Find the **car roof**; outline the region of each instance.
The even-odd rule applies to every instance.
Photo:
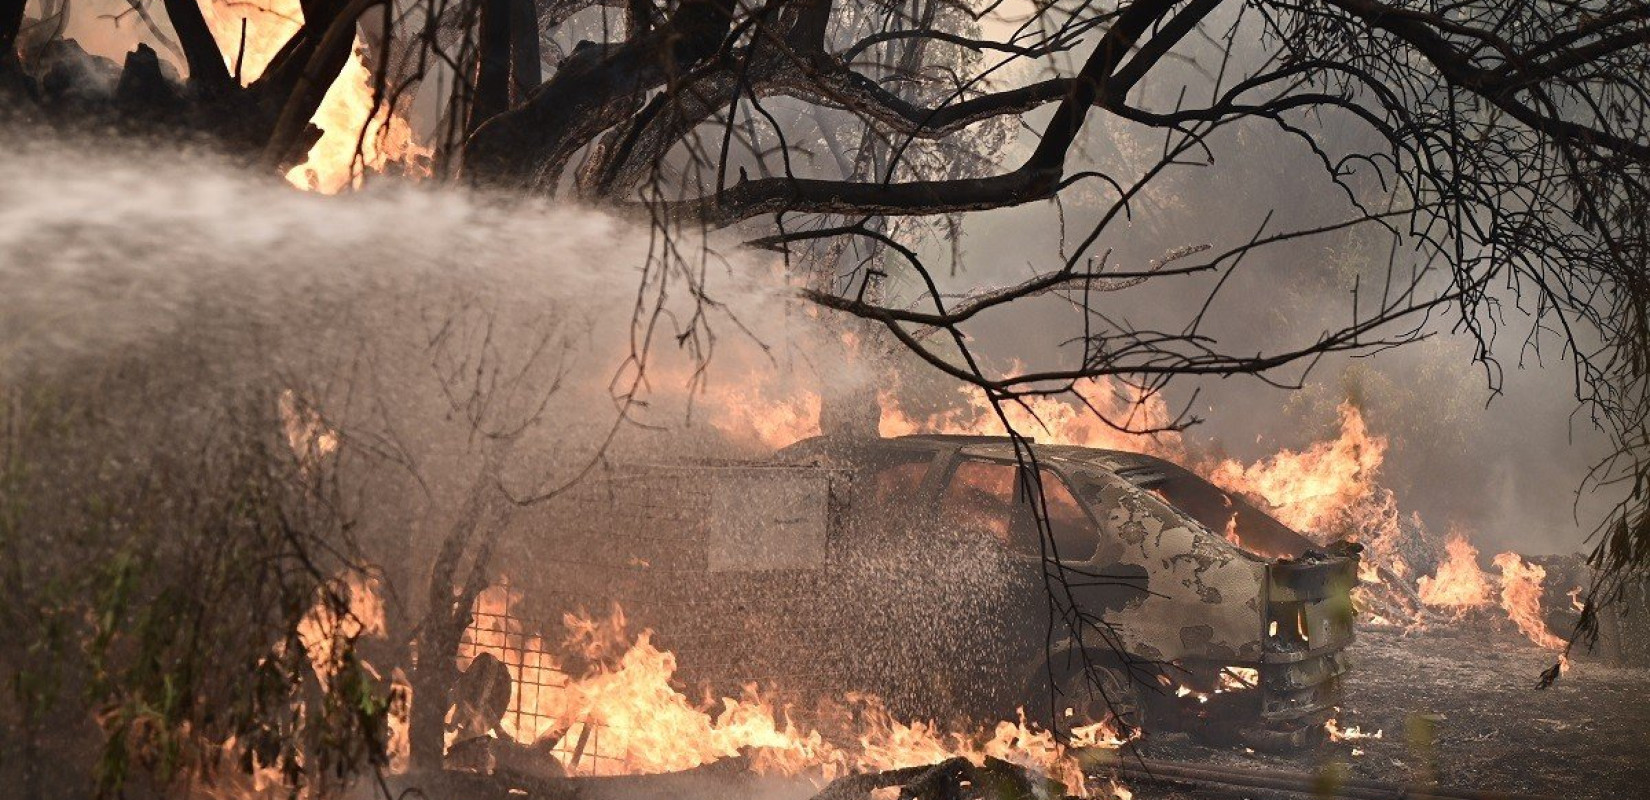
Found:
[[[1011,460],[1015,458],[1014,444],[1008,436],[953,434],[915,434],[894,437],[842,439],[820,436],[802,440],[781,450],[776,456],[783,460],[823,453],[851,456],[893,451],[929,450],[934,452],[955,449],[969,456]],[[1177,468],[1172,463],[1141,453],[1071,445],[1039,444],[1032,438],[1031,443],[1036,457],[1041,461],[1067,461],[1131,476],[1146,471],[1171,471]]]
[[[1031,443],[1038,463],[1058,467],[1063,465],[1108,472],[1144,491],[1158,491],[1189,483],[1204,487],[1221,498],[1220,513],[1231,513],[1232,508],[1246,509],[1259,517],[1250,527],[1257,543],[1264,541],[1276,552],[1304,552],[1315,545],[1312,541],[1237,495],[1230,494],[1179,464],[1142,453],[1069,445]],[[888,438],[812,437],[785,448],[775,455],[779,460],[804,461],[822,457],[829,460],[839,457],[852,461],[899,453],[925,453],[934,455],[953,450],[965,456],[1010,461],[1016,458],[1014,442],[1006,436],[920,434]],[[1179,504],[1195,500],[1188,496],[1179,501],[1163,499],[1186,514],[1194,513]],[[1216,535],[1210,522],[1198,522],[1209,535]]]

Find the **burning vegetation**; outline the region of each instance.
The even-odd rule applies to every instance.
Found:
[[[1073,753],[1085,747],[1115,747],[1121,743],[1103,723],[1076,729],[1069,740],[1059,742],[1048,730],[1029,727],[1023,717],[978,730],[948,731],[930,723],[900,721],[874,696],[852,694],[802,710],[786,702],[782,690],[766,693],[751,683],[737,696],[694,701],[684,692],[673,653],[658,648],[650,631],[631,632],[622,608],[614,607],[604,619],[568,614],[559,636],[549,641],[510,612],[512,589],[502,584],[482,592],[458,659],[468,674],[504,665],[512,688],[508,701],[483,709],[463,698],[448,723],[450,748],[477,750],[478,767],[524,760],[524,752],[552,759],[538,766],[555,774],[596,775],[644,774],[686,770],[747,753],[752,769],[762,774],[809,775],[827,781],[846,775],[932,765],[960,755],[982,765],[988,757],[1038,770],[1083,796],[1111,796],[1086,790],[1087,780]],[[495,730],[522,749],[501,745],[489,736]]]

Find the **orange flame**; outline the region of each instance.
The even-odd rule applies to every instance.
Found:
[[[1325,729],[1331,741],[1341,741],[1363,739],[1378,739],[1383,738],[1383,730],[1377,730],[1372,733],[1365,732],[1358,726],[1354,725],[1343,728],[1339,726],[1337,719],[1331,718],[1325,722]]]
[[[1403,530],[1395,496],[1376,482],[1389,444],[1385,437],[1370,433],[1359,409],[1348,402],[1337,406],[1340,423],[1337,438],[1315,443],[1300,451],[1284,450],[1247,466],[1229,458],[1204,471],[1210,482],[1260,500],[1279,521],[1322,542],[1342,537],[1362,543],[1366,549],[1359,566],[1359,580],[1366,585],[1355,588],[1355,599],[1366,596],[1371,587],[1384,583],[1381,570],[1403,579],[1412,571],[1396,547]]]
[[[788,706],[748,684],[737,697],[724,697],[713,703],[693,703],[675,684],[676,656],[656,646],[650,630],[631,636],[620,607],[603,620],[572,614],[562,620],[568,634],[556,654],[544,647],[543,637],[502,613],[513,600],[506,585],[485,590],[476,603],[478,626],[459,654],[462,668],[484,651],[507,665],[513,682],[511,707],[524,713],[507,715],[503,730],[521,744],[539,743],[571,773],[626,774],[682,770],[751,750],[753,766],[760,772],[785,775],[812,774],[828,779],[842,774],[930,764],[959,754],[978,762],[988,755],[1035,769],[1080,790],[1086,784],[1071,751],[1076,747],[1114,747],[1119,743],[1104,724],[1078,728],[1069,746],[1021,720],[1000,722],[988,733],[956,734],[924,722],[905,723],[894,718],[876,697],[850,694],[834,716],[857,721],[851,743],[838,741],[795,721]],[[564,672],[563,658],[576,655],[592,664],[581,676]]]
[[[1167,430],[1173,418],[1164,399],[1104,380],[1084,381],[1074,389],[1081,401],[1042,395],[1025,397],[1023,403],[1010,401],[1004,405],[1005,415],[1017,431],[1040,442],[1152,453],[1175,459],[1184,456],[1180,433]],[[709,384],[694,399],[696,407],[704,410],[711,425],[734,441],[776,449],[821,433],[819,422],[822,399],[816,391],[773,382],[752,371],[742,382]],[[884,438],[915,434],[1005,435],[1002,422],[988,399],[971,386],[958,387],[954,407],[920,418],[905,409],[897,395],[887,390],[878,394],[882,410],[878,428]]]
[[[1251,464],[1229,459],[1198,468],[1211,482],[1259,501],[1280,521],[1321,541],[1344,537],[1365,545],[1354,601],[1367,609],[1373,593],[1389,580],[1410,581],[1415,571],[1399,551],[1406,523],[1393,492],[1379,485],[1379,474],[1389,445],[1386,437],[1371,433],[1358,407],[1343,402],[1337,409],[1340,425],[1337,435],[1297,451],[1285,449]],[[1183,439],[1175,432],[1153,435],[1122,433],[1095,415],[1095,410],[1138,429],[1165,427],[1172,417],[1160,395],[1141,396],[1102,379],[1079,387],[1079,393],[1094,409],[1053,396],[1028,396],[1025,405],[1009,404],[1004,413],[1016,429],[1042,442],[1151,453],[1175,460],[1187,461]],[[761,402],[760,395],[744,390],[722,390],[711,401],[713,424],[730,435],[776,448],[817,433],[818,396],[809,392],[789,393],[787,402]],[[1494,600],[1487,574],[1476,564],[1477,552],[1458,530],[1445,545],[1446,557],[1435,574],[1415,581],[1423,605],[1453,610],[1457,617],[1474,608],[1486,607]],[[912,416],[891,392],[881,394],[880,434],[887,436],[926,433],[1001,435],[1002,422],[986,398],[969,387],[962,387],[956,407],[924,417]],[[1498,567],[1511,557],[1518,565],[1503,569],[1501,605],[1531,640],[1547,648],[1562,645],[1539,621],[1541,568],[1524,565],[1511,553],[1496,558]],[[1388,615],[1372,618],[1377,624],[1420,625],[1420,608],[1399,593],[1390,593]],[[1229,524],[1222,533],[1231,541],[1236,533]],[[1420,519],[1412,515],[1408,523],[1420,530]]]
[[[363,170],[382,171],[398,163],[414,174],[422,174],[421,160],[430,157],[430,149],[418,145],[407,122],[386,108],[375,109],[371,73],[363,59],[363,46],[358,37],[346,64],[325,95],[310,122],[322,130],[322,136],[311,147],[303,162],[291,168],[284,177],[296,187],[330,194],[361,185]],[[243,85],[256,80],[304,22],[300,0],[216,0],[203,6],[204,15],[232,73],[238,70]],[[361,160],[357,161],[357,139],[365,131],[360,141]]]
[[[737,442],[754,443],[766,448],[777,449],[820,433],[819,420],[822,403],[820,395],[810,391],[789,392],[785,398],[773,399],[765,396],[763,380],[753,372],[738,384],[717,383],[706,387],[701,395],[695,398],[695,405],[707,409],[710,424],[726,436]]]
[[[1488,606],[1491,601],[1491,588],[1486,575],[1480,568],[1477,561],[1478,552],[1461,533],[1455,532],[1446,545],[1446,559],[1433,577],[1422,576],[1418,582],[1418,593],[1423,603],[1452,610],[1458,618],[1468,610]]]
[[[1343,526],[1348,516],[1358,514],[1370,504],[1377,490],[1374,482],[1388,446],[1385,437],[1370,435],[1359,409],[1346,402],[1338,407],[1341,426],[1339,436],[1333,440],[1315,443],[1300,452],[1285,450],[1246,467],[1235,460],[1224,460],[1211,471],[1208,479],[1228,489],[1260,497],[1273,507],[1277,519],[1300,531],[1321,532]]]
[[[338,666],[336,654],[344,644],[362,637],[383,636],[385,632],[384,608],[379,592],[379,578],[347,572],[341,580],[320,590],[341,593],[347,605],[347,609],[337,610],[334,605],[319,598],[297,625],[297,634],[323,686],[334,676]]]
[[[1015,430],[1042,443],[1135,451],[1177,457],[1183,452],[1180,433],[1166,430],[1174,419],[1161,395],[1144,393],[1103,379],[1080,382],[1072,391],[1082,402],[1071,402],[1051,394],[1024,397],[1024,403],[1011,401],[1004,404],[1004,415]],[[959,387],[960,406],[919,419],[908,414],[890,392],[881,395],[883,410],[879,431],[884,437],[923,433],[978,435],[1003,435],[1002,421],[986,396],[973,388]]]
[[[1492,562],[1501,570],[1501,584],[1500,602],[1509,617],[1528,639],[1539,646],[1550,649],[1564,649],[1565,642],[1550,632],[1543,620],[1541,605],[1545,569],[1538,565],[1526,564],[1517,553],[1508,552],[1497,555]]]

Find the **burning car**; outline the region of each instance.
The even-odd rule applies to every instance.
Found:
[[[679,657],[682,679],[718,688],[764,682],[802,694],[875,693],[901,714],[1000,717],[1020,710],[1042,724],[1072,727],[1113,718],[1131,728],[1174,729],[1271,750],[1315,743],[1333,712],[1354,628],[1350,592],[1357,580],[1358,546],[1344,543],[1324,548],[1180,466],[1142,454],[1068,446],[1035,445],[1023,460],[1007,438],[923,435],[850,441],[816,438],[793,444],[764,462],[620,468],[532,516],[528,547],[559,556],[513,582],[521,591],[524,615],[550,615],[610,599]]]

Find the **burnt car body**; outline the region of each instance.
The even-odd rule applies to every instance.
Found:
[[[613,475],[534,523],[540,544],[563,555],[567,570],[539,569],[523,583],[531,596],[563,598],[545,614],[611,597],[680,657],[683,679],[727,689],[753,680],[818,694],[876,692],[899,714],[939,717],[960,712],[998,718],[1021,709],[1044,724],[1074,725],[1114,714],[1150,729],[1175,728],[1271,750],[1315,743],[1333,709],[1353,632],[1350,592],[1357,576],[1357,546],[1324,548],[1177,465],[1141,454],[1068,446],[1034,445],[1036,480],[1005,438],[928,435],[849,441],[815,438],[792,445],[762,464],[649,467]],[[1058,619],[1065,608],[1080,608],[1091,636],[1078,637]]]
[[[853,465],[856,480],[872,484],[854,499],[874,507],[896,502],[923,521],[911,529],[925,532],[930,526],[973,529],[1041,566],[1046,558],[1058,562],[1067,576],[1060,588],[1107,633],[1080,645],[1068,631],[1057,630],[1050,648],[1056,682],[1082,665],[1118,673],[1085,716],[1127,708],[1149,720],[1145,707],[1157,708],[1166,723],[1270,748],[1310,743],[1332,712],[1354,627],[1350,595],[1358,571],[1355,547],[1331,554],[1249,504],[1171,462],[1136,453],[1067,446],[1033,445],[1031,452],[1039,480],[1025,480],[1029,468],[1007,439],[993,437],[913,436],[845,445],[818,438],[782,450],[776,460]],[[1060,690],[1080,706],[1086,693],[1073,675]],[[1040,488],[1047,522],[1039,527],[1030,494]],[[1048,673],[1046,660],[1034,657],[1027,665],[1028,686],[1038,672]],[[906,471],[903,485],[891,491],[887,475]]]

